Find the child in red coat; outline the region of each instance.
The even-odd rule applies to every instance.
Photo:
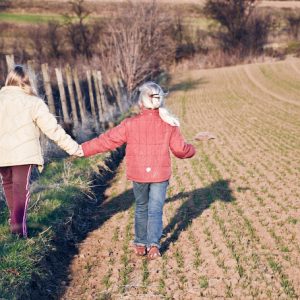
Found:
[[[179,128],[179,121],[164,108],[164,93],[160,86],[153,82],[147,82],[140,87],[139,103],[141,110],[139,115],[126,119],[114,128],[94,139],[82,144],[82,148],[85,156],[89,156],[107,151],[112,150],[126,143],[126,162],[127,178],[133,181],[133,189],[136,201],[135,220],[135,238],[134,242],[136,254],[140,256],[148,254],[148,259],[154,259],[160,256],[159,250],[160,246],[159,241],[161,237],[163,226],[162,222],[163,206],[165,201],[167,188],[171,174],[171,167],[170,150],[177,157],[182,159],[192,157],[195,153],[195,149],[191,144],[187,144],[181,134]]]

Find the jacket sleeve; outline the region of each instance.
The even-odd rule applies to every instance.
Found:
[[[113,150],[122,145],[127,141],[125,120],[122,123],[106,132],[102,134],[98,137],[86,142],[82,144],[82,148],[84,153],[84,156],[90,156],[95,154]]]
[[[170,140],[170,148],[173,154],[177,157],[182,159],[187,158],[193,157],[195,155],[196,151],[193,145],[186,143],[183,137],[180,132],[179,127],[175,127],[174,125]]]
[[[50,112],[47,106],[42,99],[37,98],[34,108],[32,116],[34,121],[40,129],[49,139],[53,140],[56,144],[70,155],[73,155],[77,150],[79,146],[77,142],[72,139],[63,129],[57,122],[56,118]]]

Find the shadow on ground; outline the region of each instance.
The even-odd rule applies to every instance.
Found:
[[[228,203],[234,201],[235,199],[232,194],[232,191],[229,186],[230,182],[229,180],[220,180],[215,182],[204,188],[197,189],[193,191],[180,193],[172,197],[167,199],[166,202],[181,201],[183,202],[177,210],[175,214],[168,224],[164,229],[163,235],[168,237],[162,240],[161,249],[162,254],[167,251],[171,243],[173,243],[177,241],[181,233],[186,230],[190,223],[201,215],[205,209],[209,208],[211,204],[217,201],[222,201]]]
[[[112,216],[116,213],[127,210],[132,206],[134,199],[132,191],[127,192],[118,197],[114,198],[108,202],[105,202],[105,190],[110,187],[117,172],[118,167],[122,161],[124,156],[124,148],[112,153],[110,158],[105,162],[109,169],[99,168],[99,173],[93,178],[94,188],[94,192],[98,201],[92,201],[89,199],[80,199],[72,217],[67,219],[64,224],[57,226],[51,251],[45,254],[41,253],[42,260],[38,263],[41,271],[39,274],[33,274],[30,288],[26,289],[30,291],[24,299],[59,299],[63,295],[70,280],[69,273],[69,267],[74,256],[78,254],[78,245],[87,237],[88,233],[98,228]]]
[[[180,82],[172,86],[171,87],[169,91],[169,92],[182,91],[187,91],[199,88],[199,85],[203,85],[209,82],[208,81],[206,78],[198,78],[200,79],[193,80],[189,79],[185,81]]]
[[[112,156],[107,163],[111,171],[100,168],[99,173],[94,179],[95,187],[94,191],[97,196],[97,202],[85,201],[81,201],[72,218],[71,222],[67,222],[58,228],[55,235],[52,251],[44,256],[42,254],[43,259],[38,263],[42,269],[41,274],[33,274],[30,289],[30,294],[26,295],[26,299],[59,299],[64,293],[68,284],[73,279],[69,277],[69,267],[74,256],[78,254],[78,245],[87,237],[88,233],[98,228],[115,214],[119,212],[128,210],[134,204],[134,199],[133,190],[131,189],[117,196],[106,202],[104,192],[112,183],[117,171],[118,167],[124,156],[124,149],[112,153]],[[189,192],[180,193],[170,198],[166,199],[166,202],[181,201],[182,203],[169,223],[164,230],[164,234],[168,237],[162,240],[162,253],[168,250],[170,243],[176,242],[180,235],[185,230],[192,220],[200,216],[204,210],[210,206],[215,201],[219,201],[230,202],[234,200],[229,184],[228,180],[219,180],[206,187]]]

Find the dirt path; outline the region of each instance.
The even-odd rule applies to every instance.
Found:
[[[74,259],[70,267],[70,282],[62,299],[66,300],[107,299],[249,299],[298,299],[300,294],[300,193],[298,184],[300,169],[299,104],[294,102],[299,80],[290,71],[290,61],[271,64],[261,64],[213,70],[193,71],[183,74],[177,74],[173,81],[174,86],[168,104],[172,111],[181,118],[182,125],[181,129],[188,140],[192,141],[198,131],[212,131],[218,138],[212,142],[196,143],[198,155],[190,160],[173,160],[173,173],[164,210],[163,258],[152,262],[138,258],[132,253],[133,223],[134,210],[131,183],[126,181],[124,162],[107,193],[107,198],[102,205],[107,208],[99,211],[108,216],[100,227],[92,232],[79,246],[79,253]],[[115,209],[116,205],[124,207]],[[293,63],[298,66],[299,61]]]

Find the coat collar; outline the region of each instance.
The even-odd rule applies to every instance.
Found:
[[[159,109],[150,109],[142,108],[141,110],[141,114],[144,115],[150,115],[154,114],[155,115],[159,115]]]
[[[14,91],[23,91],[23,89],[21,87],[17,86],[3,86],[0,91],[7,91],[5,90]]]

